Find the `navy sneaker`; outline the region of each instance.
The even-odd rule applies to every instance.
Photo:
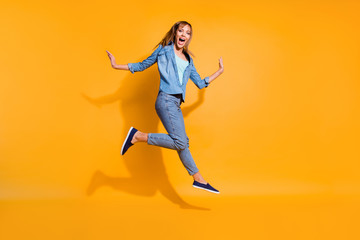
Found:
[[[133,137],[138,130],[132,127],[131,127],[123,144],[121,151],[121,155],[124,155],[129,148],[133,145],[131,142],[133,138]]]
[[[217,189],[213,188],[209,183],[205,184],[203,184],[194,180],[193,187],[206,190],[207,191],[218,194],[220,193]]]

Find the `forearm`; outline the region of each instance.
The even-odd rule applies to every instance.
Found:
[[[129,68],[127,64],[114,64],[111,66],[115,69],[120,70],[129,70]]]
[[[219,68],[217,71],[210,76],[209,77],[209,83],[211,83],[213,81],[222,74],[224,70],[223,68]]]

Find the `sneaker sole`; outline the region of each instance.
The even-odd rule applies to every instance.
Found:
[[[133,128],[132,126],[128,132],[127,136],[124,141],[121,149],[121,155],[124,155],[123,150],[126,143],[132,130],[133,130]]]
[[[193,185],[194,188],[196,188],[208,191],[213,193],[220,194],[220,192],[218,192],[204,188],[196,186]]]

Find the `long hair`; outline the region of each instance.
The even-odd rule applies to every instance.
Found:
[[[190,37],[188,41],[185,45],[182,51],[190,55],[194,56],[192,52],[191,51],[190,52],[188,47],[192,38],[193,34],[193,32],[191,24],[186,21],[179,21],[175,23],[165,35],[161,41],[155,46],[155,48],[159,46],[159,45],[166,46],[172,41],[174,44],[175,42],[176,33],[179,27],[183,27],[185,25],[189,25],[191,30],[190,35]]]

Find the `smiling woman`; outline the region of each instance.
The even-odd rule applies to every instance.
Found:
[[[160,42],[155,46],[156,50],[146,59],[141,62],[121,65],[116,64],[114,56],[109,52],[107,52],[113,68],[123,70],[130,70],[132,73],[145,70],[157,62],[160,75],[160,87],[158,96],[156,102],[156,111],[168,134],[156,133],[143,133],[132,127],[129,130],[122,147],[121,154],[124,155],[130,147],[139,142],[145,142],[151,145],[172,149],[177,151],[182,163],[194,180],[193,187],[203,189],[210,192],[219,193],[219,191],[212,187],[201,175],[189,150],[189,139],[186,134],[183,116],[180,106],[185,100],[186,85],[189,77],[199,89],[206,87],[225,70],[224,69],[221,57],[219,60],[219,69],[209,77],[201,78],[194,65],[188,47],[192,38],[193,33],[191,24],[185,21],[180,21],[175,23]]]
[[[175,23],[172,27],[167,33],[157,46],[162,45],[162,46],[166,46],[169,42],[170,41],[174,41],[175,43],[175,47],[177,51],[183,51],[189,54],[194,55],[189,51],[188,47],[190,43],[192,38],[193,32],[191,24],[185,21],[180,21],[176,23]],[[182,58],[185,60],[187,59]]]

